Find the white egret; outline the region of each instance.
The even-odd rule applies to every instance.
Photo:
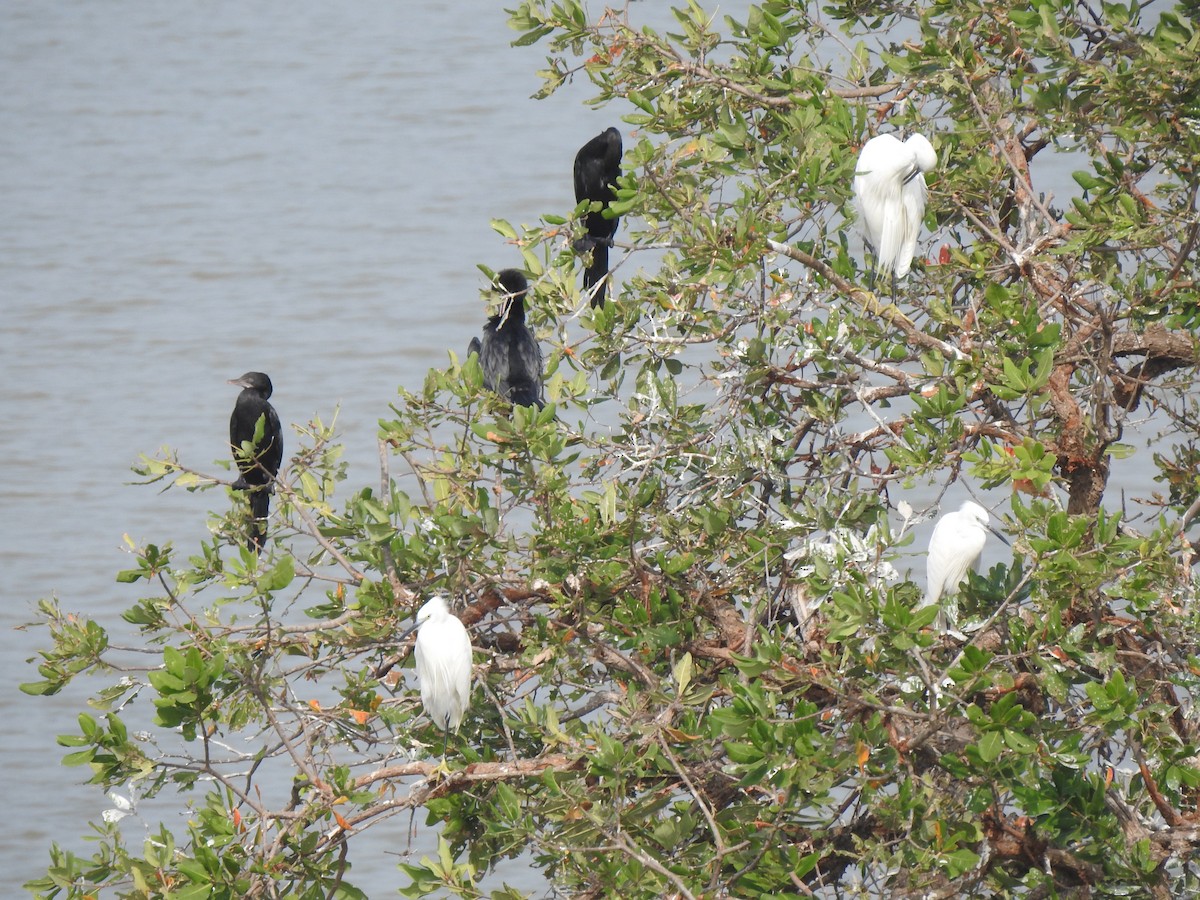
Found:
[[[861,150],[853,182],[853,189],[865,236],[875,254],[877,270],[891,272],[896,279],[909,273],[926,204],[926,186],[924,173],[936,167],[937,156],[930,141],[920,134],[914,134],[903,142],[891,134],[881,134],[867,141]]]
[[[976,567],[986,541],[986,532],[991,531],[1003,540],[991,527],[987,510],[974,501],[965,501],[958,510],[944,514],[936,523],[930,541],[927,557],[927,591],[922,607],[941,602],[937,618],[937,627],[944,633],[948,633],[961,639],[962,635],[956,631],[958,607],[956,593],[968,572]]]
[[[457,730],[469,705],[472,670],[472,645],[465,626],[450,610],[444,597],[434,596],[418,610],[415,623],[403,636],[418,630],[414,648],[415,664],[423,707],[435,725],[446,733],[446,742],[451,730]]]

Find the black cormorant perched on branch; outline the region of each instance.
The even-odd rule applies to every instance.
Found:
[[[497,280],[504,299],[500,313],[490,317],[484,328],[482,342],[476,337],[471,340],[468,351],[478,353],[486,387],[507,399],[515,405],[542,407],[542,354],[536,338],[525,322],[525,299],[528,289],[527,278],[517,269],[505,269],[498,273]]]
[[[604,206],[599,210],[588,212],[585,217],[587,236],[575,242],[575,249],[580,252],[591,251],[591,263],[584,269],[584,290],[591,294],[592,307],[602,306],[605,301],[608,253],[618,226],[618,217],[606,218],[602,211],[616,199],[616,181],[619,176],[622,153],[622,139],[617,128],[611,127],[588,142],[577,152],[574,164],[574,186],[577,205],[585,200],[601,202]]]
[[[230,442],[234,457],[241,474],[231,487],[235,490],[250,491],[250,503],[253,520],[249,528],[248,550],[261,550],[265,542],[266,528],[265,520],[269,511],[271,483],[279,470],[283,455],[282,432],[280,421],[274,408],[269,402],[273,389],[270,378],[262,372],[249,372],[238,378],[227,382],[242,388],[230,419]],[[255,436],[260,418],[263,422],[261,438],[255,442]],[[246,442],[252,446],[249,456],[242,447]]]

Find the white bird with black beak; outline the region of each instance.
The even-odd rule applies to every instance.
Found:
[[[923,221],[927,192],[924,174],[937,166],[937,156],[930,141],[922,135],[914,134],[903,142],[891,134],[881,134],[866,142],[860,153],[853,182],[853,189],[865,237],[875,254],[877,272],[891,272],[893,278],[902,278],[909,272],[915,252],[917,238]]]
[[[936,624],[941,632],[963,640],[963,635],[957,631],[958,603],[956,595],[961,584],[969,572],[977,567],[989,530],[1007,543],[1004,537],[991,528],[988,510],[973,501],[965,501],[958,510],[944,514],[937,522],[931,536],[927,558],[927,591],[922,607],[940,603]]]
[[[442,750],[443,760],[450,731],[457,730],[469,705],[472,673],[472,645],[465,626],[450,610],[444,597],[434,596],[418,610],[415,623],[401,638],[416,630],[417,636],[414,647],[415,665],[423,706],[433,723],[447,735]]]

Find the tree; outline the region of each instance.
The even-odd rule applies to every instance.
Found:
[[[625,220],[609,303],[589,312],[570,247],[587,207],[523,230],[498,221],[534,280],[530,309],[550,347],[546,409],[512,408],[486,393],[474,358],[434,372],[381,423],[381,481],[335,501],[342,474],[330,429],[314,421],[277,487],[281,522],[261,560],[239,549],[241,511],[230,510],[214,538],[186,556],[166,543],[136,548],[140,566],[118,576],[149,591],[125,616],[143,635],[140,662],[110,647],[103,624],[41,604],[53,641],[28,692],[51,693],[82,674],[106,679],[66,757],[106,790],[133,782],[142,797],[194,791],[186,833],[161,829],[140,849],[105,822],[94,860],[52,850],[52,870],[30,888],[45,896],[226,897],[351,897],[355,836],[418,806],[442,825],[440,858],[404,867],[409,897],[437,889],[471,897],[496,860],[524,853],[546,881],[574,896],[1178,896],[1200,889],[1200,760],[1194,704],[1200,673],[1190,521],[1200,507],[1196,354],[1200,88],[1194,6],[1041,3],[807,4],[767,2],[719,22],[693,2],[677,12],[674,33],[632,27],[622,11],[590,18],[575,0],[524,0],[511,16],[521,44],[547,43],[544,95],[571,78],[591,78],[599,105],[624,97],[635,105],[615,210]],[[962,587],[963,616],[983,622],[965,645],[936,635],[919,587],[891,566],[913,523],[904,489],[962,481],[999,499],[1014,558]],[[848,222],[857,148],[874,132],[920,129],[938,148],[922,245],[941,249],[896,288],[872,292]],[[436,591],[457,598],[477,649],[474,703],[442,775],[434,766],[437,738],[410,690],[390,690],[406,656],[393,637],[423,597]],[[194,491],[220,481],[168,456],[144,462],[143,474]],[[137,693],[154,698],[157,732],[129,732],[122,706]],[[1153,465],[1162,493],[1125,497],[1123,483]],[[1055,201],[1045,185],[1067,165],[1082,195]],[[581,336],[560,324],[580,310]]]

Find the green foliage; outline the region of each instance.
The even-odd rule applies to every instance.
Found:
[[[185,828],[153,827],[139,850],[106,818],[90,861],[53,848],[47,876],[26,887],[45,897],[359,897],[351,867],[360,833],[417,807],[440,828],[437,855],[398,868],[403,895],[523,896],[491,876],[499,860],[519,858],[561,894],[599,896],[1181,896],[1197,888],[1192,853],[1200,785],[1200,737],[1189,705],[1200,686],[1193,551],[1180,514],[1197,500],[1200,418],[1194,391],[1200,74],[1192,13],[1109,4],[935,2],[901,5],[763,3],[722,19],[689,2],[663,34],[610,11],[595,19],[576,0],[525,0],[510,14],[517,44],[548,47],[542,96],[585,73],[599,106],[628,100],[629,135],[616,204],[630,264],[603,309],[587,308],[564,231],[577,230],[585,205],[523,230],[497,219],[495,231],[518,245],[534,288],[529,313],[548,347],[546,409],[511,408],[485,391],[477,359],[452,361],[400,396],[378,428],[386,462],[380,485],[348,490],[332,426],[310,422],[279,482],[271,543],[260,556],[244,549],[244,512],[228,508],[190,557],[167,542],[137,548],[117,582],[139,592],[120,623],[99,623],[40,604],[49,642],[27,694],[53,694],[81,675],[99,684],[63,759],[104,788],[190,803]],[[960,481],[1011,496],[1003,516],[1015,557],[962,585],[962,610],[980,626],[963,645],[930,631],[936,612],[894,566],[918,516],[898,492]],[[848,223],[857,149],[883,124],[931,134],[939,154],[921,246],[945,246],[885,299],[872,293]],[[423,596],[455,597],[471,627],[480,684],[443,770],[429,761],[442,739],[421,714],[395,634]],[[145,480],[209,492],[223,481],[165,453],[138,466]],[[1167,497],[1124,497],[1121,477],[1154,464]],[[1082,194],[1051,200],[1047,183],[1066,164]],[[140,645],[115,647],[108,633],[126,625]],[[146,705],[155,716],[143,732],[125,724]],[[1160,430],[1153,455],[1130,436]]]

